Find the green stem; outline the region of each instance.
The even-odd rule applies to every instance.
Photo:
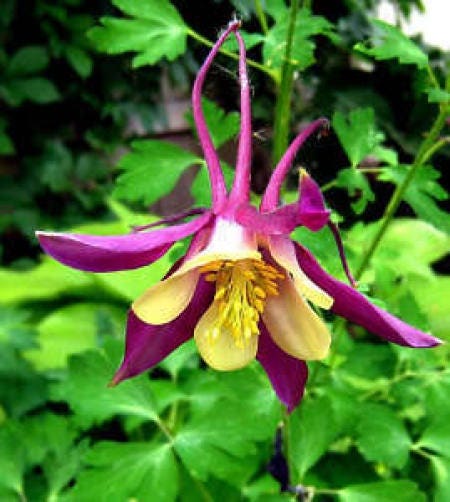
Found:
[[[276,72],[257,62],[251,59],[247,58],[246,61],[248,66],[255,68],[271,77],[277,83],[278,76]],[[214,43],[209,40],[193,30],[188,27],[187,33],[190,37],[208,47],[213,47]],[[239,60],[238,54],[232,52],[222,48],[219,51],[219,52],[237,61]]]
[[[435,143],[445,123],[450,107],[446,106],[441,108],[439,113],[428,134],[422,143],[406,176],[402,183],[397,186],[385,211],[382,222],[363,257],[360,265],[355,275],[356,280],[360,279],[370,262],[382,239],[397,209],[401,202],[406,191],[418,170],[431,156],[437,149]]]
[[[259,0],[254,0],[255,7],[255,11],[262,30],[264,34],[267,34],[268,30],[269,30],[266,16],[263,9],[262,8],[261,1]]]
[[[273,160],[276,164],[282,156],[288,145],[289,131],[291,112],[291,97],[293,88],[294,76],[294,68],[290,62],[297,14],[299,5],[299,0],[292,0],[291,5],[284,59],[281,71],[281,79],[280,83],[277,87],[277,92],[275,110],[273,147]]]

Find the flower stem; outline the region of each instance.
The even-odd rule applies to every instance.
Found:
[[[277,92],[275,109],[274,128],[273,153],[273,162],[276,164],[282,156],[284,151],[287,149],[291,114],[291,97],[293,88],[294,74],[294,68],[290,62],[297,14],[299,5],[299,0],[292,0],[291,5],[288,29],[285,48],[284,61],[281,70],[281,79],[280,83],[277,87]]]
[[[397,186],[388,204],[383,217],[382,222],[363,257],[360,265],[355,275],[356,281],[360,278],[368,266],[400,204],[406,191],[418,170],[442,145],[442,140],[438,140],[439,135],[445,124],[447,116],[450,111],[450,106],[447,105],[442,107],[428,134],[420,146],[409,171],[402,183]]]

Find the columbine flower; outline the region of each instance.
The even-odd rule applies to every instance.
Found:
[[[308,303],[328,309],[394,343],[416,347],[434,346],[440,341],[412,327],[372,304],[354,288],[338,281],[325,272],[307,249],[289,239],[290,232],[301,224],[314,232],[329,223],[329,212],[325,207],[319,188],[306,172],[301,171],[298,202],[280,207],[280,188],[298,150],[306,138],[328,124],[323,118],[315,121],[295,139],[275,169],[258,210],[249,205],[249,191],[251,156],[251,124],[250,95],[244,43],[238,31],[239,23],[233,22],[218,40],[198,73],[192,95],[194,117],[209,173],[212,192],[212,208],[191,221],[155,230],[144,227],[129,235],[108,237],[44,232],[36,233],[44,250],[62,263],[82,270],[104,272],[136,268],[152,263],[166,253],[177,240],[193,235],[187,254],[176,263],[165,279],[153,286],[133,303],[128,318],[124,359],[112,382],[117,383],[151,368],[192,336],[204,361],[217,370],[230,370],[242,368],[256,358],[265,369],[280,400],[292,411],[302,397],[307,375],[306,360],[319,360],[327,355],[331,339],[327,326]],[[206,126],[201,106],[201,93],[206,74],[221,45],[231,32],[235,34],[239,47],[239,73],[241,89],[241,126],[234,183],[228,196],[218,157]],[[178,218],[169,218],[162,222],[173,223]],[[339,251],[343,259],[342,245],[338,239]]]

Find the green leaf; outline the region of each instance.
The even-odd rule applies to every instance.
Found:
[[[291,416],[290,427],[290,463],[295,467],[295,477],[292,478],[294,482],[301,480],[308,471],[326,452],[338,433],[337,425],[330,399],[326,396],[322,396],[314,399],[308,397],[304,399],[299,407],[295,410]]]
[[[88,274],[71,269],[60,264],[52,259],[45,257],[41,264],[29,271],[15,271],[7,269],[0,269],[0,280],[2,287],[0,290],[0,302],[7,303],[12,303],[55,298],[65,292],[70,292],[79,291],[83,288],[92,285],[92,280]]]
[[[238,371],[218,374],[210,372],[201,374],[196,372],[186,390],[191,402],[191,417],[178,431],[174,440],[175,449],[190,474],[205,481],[211,475],[237,486],[241,486],[258,468],[257,441],[266,441],[272,438],[279,418],[279,404],[262,370],[256,365]]]
[[[405,480],[391,480],[387,481],[348,486],[337,491],[339,502],[391,502],[395,500],[400,502],[425,502],[427,497],[418,489],[416,484],[411,481]]]
[[[191,186],[191,193],[194,199],[196,206],[205,207],[211,207],[211,187],[208,173],[206,165],[202,162],[201,168],[197,174]],[[227,188],[230,189],[234,178],[234,169],[226,163],[222,161],[221,166]]]
[[[435,456],[431,456],[431,461],[435,482],[434,498],[433,499],[434,502],[448,502],[448,495],[450,492],[450,459]]]
[[[72,67],[78,74],[81,78],[86,78],[92,73],[93,65],[93,60],[86,51],[74,45],[71,45],[66,47],[66,56],[68,61]]]
[[[123,171],[118,177],[114,195],[119,198],[130,201],[142,201],[146,204],[150,204],[172,191],[178,179],[185,169],[191,165],[202,163],[201,159],[194,154],[185,150],[174,144],[157,140],[140,140],[132,143],[132,151],[120,159],[119,168]]]
[[[89,469],[82,471],[74,488],[69,494],[69,500],[77,501],[84,500],[95,500],[99,502],[121,502],[127,500],[137,500],[144,502],[153,502],[157,493],[157,500],[163,502],[175,501],[178,491],[178,476],[176,462],[170,444],[128,442],[130,443],[115,443],[104,441],[96,444],[87,455],[86,459]]]
[[[31,78],[17,79],[13,81],[15,92],[20,95],[22,100],[28,100],[40,104],[47,104],[59,100],[61,97],[59,92],[52,82],[42,77],[35,77]]]
[[[357,167],[360,162],[368,155],[374,151],[384,139],[384,135],[378,131],[375,122],[374,110],[371,108],[357,108],[349,113],[346,118],[341,112],[335,112],[332,121],[332,125],[351,163],[351,167]]]
[[[404,195],[404,199],[412,208],[419,217],[450,234],[450,217],[448,213],[440,208],[435,201],[443,201],[448,199],[448,193],[437,181],[441,176],[439,172],[430,166],[423,166],[418,169],[412,181],[409,185]],[[390,167],[384,169],[379,179],[383,181],[390,181],[397,185],[402,184],[411,167],[402,165],[394,168]]]
[[[422,311],[426,313],[430,324],[431,332],[436,336],[448,341],[450,341],[450,311],[447,306],[450,305],[450,277],[437,277],[433,280],[426,283],[426,287],[424,287],[423,279],[419,277],[414,277],[409,280],[411,290]]]
[[[346,361],[339,367],[339,371],[367,379],[373,385],[379,379],[387,379],[393,377],[394,371],[396,364],[396,358],[395,354],[392,350],[390,345],[386,344],[373,344],[366,341],[362,343],[356,342]]]
[[[18,417],[31,410],[44,405],[48,397],[46,382],[42,376],[36,373],[31,365],[21,357],[18,351],[13,348],[13,344],[1,342],[0,345],[0,380],[2,384],[0,386],[0,421],[2,412],[12,417]],[[14,330],[11,330],[10,336],[14,336]]]
[[[264,9],[273,19],[277,21],[281,19],[285,16],[288,9],[287,8],[285,0],[264,0]]]
[[[386,406],[369,403],[365,403],[362,407],[360,404],[360,416],[357,426],[357,445],[359,450],[366,459],[373,462],[381,462],[390,467],[397,468],[403,468],[409,457],[410,448],[412,443],[407,431],[402,421],[391,409]]]
[[[35,337],[35,329],[28,323],[29,313],[23,310],[2,305],[0,305],[0,344],[8,345],[8,348],[21,349],[30,348],[35,346],[34,335]]]
[[[63,456],[71,447],[77,435],[76,430],[66,417],[53,414],[48,412],[46,412],[30,417],[26,417],[19,425],[21,440],[26,450],[27,463],[32,466],[41,464],[48,454]]]
[[[19,498],[23,499],[23,475],[25,470],[26,454],[23,444],[21,440],[20,431],[14,422],[9,422],[0,428],[0,487],[7,488],[22,496]]]
[[[374,262],[378,262],[380,267],[388,267],[400,275],[415,275],[431,278],[429,265],[444,257],[450,251],[450,237],[430,224],[420,220],[405,218],[400,218],[393,221],[389,227],[379,247],[378,254],[374,256]],[[376,231],[377,224],[368,226],[352,228],[348,241],[360,246]]]
[[[417,446],[429,449],[439,454],[448,457],[450,460],[450,424],[446,417],[437,415],[436,416],[430,425],[426,428],[419,441]]]
[[[49,62],[48,54],[46,48],[42,46],[26,46],[18,50],[11,58],[6,71],[9,76],[23,76],[37,73],[45,69]]]
[[[38,340],[40,348],[26,351],[26,358],[32,362],[37,370],[42,371],[52,368],[65,367],[69,356],[97,346],[97,339],[100,317],[105,315],[109,319],[113,318],[117,325],[121,325],[125,314],[125,310],[106,304],[79,303],[63,307],[54,311],[44,318],[37,327],[39,333]]]
[[[213,102],[206,98],[202,98],[202,106],[206,121],[214,146],[218,148],[233,137],[239,132],[240,122],[240,115],[236,112],[225,113],[223,109]],[[195,124],[191,110],[186,117],[195,133]]]
[[[395,58],[402,64],[414,64],[420,69],[426,68],[428,64],[428,57],[420,48],[397,28],[381,20],[374,20],[373,23],[375,27],[375,33],[369,44],[359,43],[355,45],[354,49],[361,53],[371,56],[378,60],[386,60]]]
[[[243,38],[245,45],[247,51],[254,47],[263,42],[265,38],[262,34],[258,33],[249,33],[244,30],[240,29],[239,32]],[[238,46],[237,41],[234,36],[227,39],[223,45],[223,48],[229,51],[234,52],[238,52]]]
[[[351,206],[357,214],[361,214],[365,209],[368,203],[375,201],[375,196],[365,175],[356,168],[355,167],[339,170],[336,180],[336,186],[346,189],[351,197],[357,199],[356,202],[352,202]]]
[[[88,444],[88,440],[81,440],[76,446],[60,455],[52,455],[45,459],[42,466],[44,473],[48,483],[48,496],[47,500],[59,500],[58,496],[63,490],[76,476],[79,472],[82,461],[85,458]]]
[[[395,166],[398,165],[398,154],[395,150],[381,146],[382,145],[377,145],[373,150],[373,155],[379,160],[383,163],[387,164],[391,166]]]
[[[116,415],[134,416],[147,421],[159,421],[157,412],[158,406],[153,397],[149,381],[146,375],[125,381],[113,388],[107,386],[118,366],[122,349],[122,344],[111,340],[105,346],[105,350],[92,350],[79,355],[75,355],[70,358],[67,379],[54,386],[54,399],[66,401],[76,414],[76,420],[84,427],[100,423]]]
[[[299,11],[296,18],[296,22],[292,45],[291,56],[290,62],[298,69],[302,70],[312,65],[315,61],[314,54],[315,44],[311,39],[311,37],[319,34],[327,37],[333,41],[337,40],[333,25],[323,17],[312,15],[309,9],[304,8]],[[285,50],[289,21],[289,13],[287,10],[284,15],[279,17],[267,34],[263,47],[263,56],[264,64],[271,68],[279,70],[284,62]]]
[[[109,17],[101,18],[102,27],[95,27],[88,32],[88,36],[94,43],[98,50],[111,54],[116,54],[131,51],[140,53],[133,60],[133,66],[138,67],[147,64],[153,64],[165,57],[171,61],[185,52],[186,48],[187,27],[173,5],[166,0],[113,0],[115,5],[133,19],[120,19]]]

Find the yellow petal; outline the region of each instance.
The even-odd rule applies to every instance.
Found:
[[[250,363],[256,356],[258,341],[258,335],[255,334],[251,335],[244,347],[238,347],[230,331],[222,325],[219,328],[216,322],[219,315],[218,302],[213,302],[212,304],[199,321],[194,332],[194,337],[200,354],[206,363],[211,367],[217,370],[225,371],[239,369]],[[210,335],[215,328],[217,328],[214,338],[212,340]]]
[[[312,302],[322,308],[327,309],[331,308],[334,301],[332,297],[311,281],[301,269],[296,258],[295,249],[294,245],[290,239],[284,236],[271,236],[269,242],[269,249],[271,254],[275,261],[291,274],[295,287],[300,295],[304,296]]]
[[[262,318],[275,343],[285,352],[298,359],[307,360],[317,360],[326,358],[331,341],[330,334],[325,324],[296,290],[293,283],[289,278],[279,283],[279,295],[268,297]]]
[[[167,279],[160,282],[149,289],[132,304],[132,309],[139,319],[149,324],[160,325],[170,322],[183,312],[189,304],[194,294],[200,273],[196,270],[192,270],[180,275],[173,275]]]

